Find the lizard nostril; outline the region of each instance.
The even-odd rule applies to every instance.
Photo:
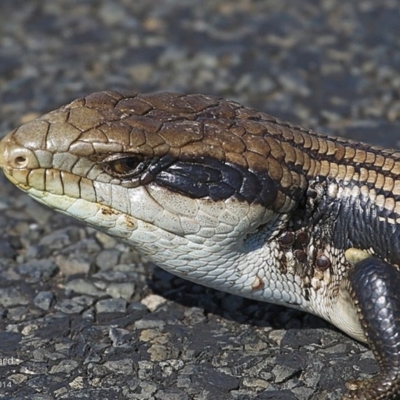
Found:
[[[19,170],[26,169],[34,169],[39,168],[39,164],[37,159],[34,153],[29,149],[23,147],[10,145],[6,149],[5,153],[6,155],[6,159],[8,167]]]
[[[4,171],[21,170],[29,170],[36,169],[40,167],[39,162],[35,153],[35,152],[28,148],[15,143],[14,132],[3,138],[0,142],[0,169],[3,169]]]
[[[36,158],[33,153],[29,150],[24,148],[15,147],[10,149],[9,155],[8,157],[9,161],[9,165],[13,168],[18,169],[33,168],[37,168],[37,162]]]
[[[15,164],[21,166],[22,166],[26,165],[27,161],[26,157],[20,156],[19,156],[15,158]]]

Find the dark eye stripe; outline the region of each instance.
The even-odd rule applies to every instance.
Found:
[[[193,198],[203,198],[207,197],[215,201],[227,199],[233,197],[252,203],[258,203],[268,207],[274,203],[277,194],[278,186],[268,175],[266,171],[252,171],[232,164],[228,164],[213,158],[204,158],[194,161],[178,161],[169,167],[162,171],[155,177],[154,182],[173,191],[175,191]]]

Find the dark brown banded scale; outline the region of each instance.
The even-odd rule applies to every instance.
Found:
[[[77,100],[15,130],[0,143],[0,166],[11,181],[40,201],[135,245],[138,250],[169,271],[193,281],[241,295],[301,309],[323,317],[357,339],[369,343],[383,371],[370,381],[351,384],[347,399],[396,399],[400,392],[400,302],[398,294],[400,255],[400,153],[332,136],[326,136],[278,120],[268,115],[242,106],[235,102],[202,95],[186,95],[169,93],[137,94],[110,91],[96,93]]]

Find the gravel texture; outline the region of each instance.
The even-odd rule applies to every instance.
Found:
[[[370,351],[318,318],[288,309],[243,299],[185,282],[141,260],[134,251],[108,237],[38,205],[0,177],[0,399],[184,399],[273,399],[278,400],[339,399],[347,379],[369,376],[378,370]],[[131,89],[139,92],[167,90],[211,94],[231,98],[302,125],[390,147],[400,147],[400,51],[400,8],[397,0],[360,0],[356,2],[341,0],[280,1],[222,0],[94,0],[10,1],[0,1],[0,137],[23,122],[80,96],[101,89]]]

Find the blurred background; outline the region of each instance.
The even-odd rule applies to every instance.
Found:
[[[0,89],[2,133],[18,122],[22,112],[42,112],[56,107],[83,94],[102,89],[128,89],[139,92],[156,91],[175,91],[211,94],[234,99],[249,105],[294,121],[346,133],[369,123],[394,126],[400,111],[399,95],[400,41],[399,8],[396,0],[346,2],[333,0],[284,1],[170,0],[161,1],[135,0],[91,0],[83,1],[71,0],[41,1],[3,0],[0,4],[1,21],[0,32]],[[383,134],[374,140],[389,140]],[[375,129],[377,135],[383,130]]]
[[[363,377],[378,370],[370,352],[318,319],[294,311],[241,299],[187,283],[139,260],[129,249],[64,217],[43,208],[15,189],[0,175],[0,357],[13,357],[13,365],[0,366],[0,398],[217,399],[338,399],[348,377]],[[327,133],[333,133],[387,147],[400,147],[400,9],[398,1],[292,0],[84,0],[0,0],[0,136],[28,120],[90,92],[108,89],[122,89],[136,92],[173,91],[208,94],[229,98],[295,123]]]

